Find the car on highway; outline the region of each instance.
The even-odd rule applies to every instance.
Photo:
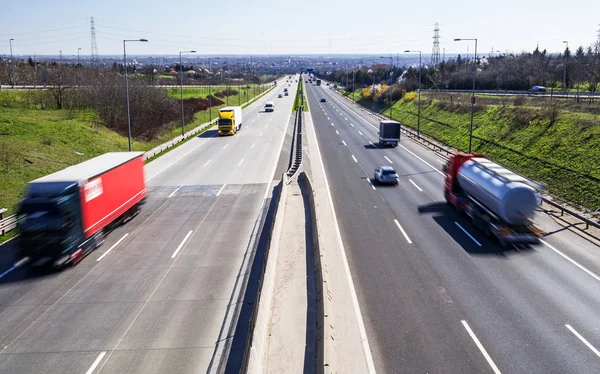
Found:
[[[283,96],[283,94],[279,93],[278,96],[278,98],[282,98]]]
[[[326,83],[326,86],[329,86],[329,83]]]
[[[266,112],[274,112],[274,103],[272,101],[268,101],[265,103],[264,110]]]
[[[289,96],[288,92],[286,91],[284,94],[284,96]]]
[[[546,92],[546,88],[542,86],[534,86],[528,90],[528,92],[533,93],[541,93]]]
[[[399,183],[399,179],[395,169],[389,166],[381,166],[375,169],[374,176],[373,180],[379,184],[392,184],[396,185]]]
[[[326,98],[324,97],[323,96],[320,100],[320,102],[326,102]]]

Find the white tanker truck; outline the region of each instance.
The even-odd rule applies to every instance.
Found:
[[[529,181],[515,173],[487,159],[482,155],[456,153],[450,157],[448,163],[444,166],[445,176],[444,194],[446,201],[460,213],[470,217],[474,226],[483,231],[486,236],[497,240],[502,247],[519,244],[537,244],[543,232],[534,225],[532,219],[541,201],[540,197],[534,188],[529,185]]]

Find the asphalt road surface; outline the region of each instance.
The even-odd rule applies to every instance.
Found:
[[[557,230],[553,221],[543,214],[538,217],[541,227],[549,233],[542,245],[518,249],[502,249],[488,240],[465,219],[447,206],[443,197],[442,158],[404,137],[397,148],[378,148],[378,120],[331,90],[324,81],[322,86],[308,85],[307,92],[310,109],[330,186],[376,369],[380,373],[599,373],[600,367],[600,248],[584,237],[569,230]],[[382,165],[394,166],[400,177],[399,187],[372,185],[373,169]],[[328,102],[318,102],[324,96]]]
[[[274,182],[285,169],[288,159],[281,150],[289,148],[291,130],[288,126],[296,83],[288,87],[292,95],[281,99],[275,98],[284,87],[278,87],[244,111],[242,131],[231,137],[218,137],[215,129],[204,133],[148,164],[145,168],[149,197],[140,214],[111,233],[104,244],[76,266],[56,273],[45,273],[26,266],[11,268],[18,258],[12,241],[0,248],[0,373],[179,373],[206,372],[212,359],[244,256],[253,243],[251,239],[264,202],[269,198]],[[275,113],[264,113],[261,108],[266,100],[276,101]]]

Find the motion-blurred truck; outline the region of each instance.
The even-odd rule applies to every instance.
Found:
[[[385,120],[380,122],[379,129],[379,144],[382,146],[389,146],[396,147],[400,141],[401,129],[401,124],[396,121]]]
[[[115,226],[132,218],[138,213],[147,193],[145,184],[143,152],[116,152],[105,154],[30,182],[27,186],[25,196],[19,203],[17,215],[19,218],[17,244],[22,256],[28,257],[32,265],[50,265],[58,267],[78,262],[102,243],[105,237]]]
[[[219,110],[218,129],[218,133],[220,136],[225,135],[234,135],[241,130],[242,124],[242,110],[241,106],[229,106]]]
[[[521,176],[487,159],[483,155],[456,153],[450,157],[444,168],[445,175],[444,196],[447,202],[461,214],[465,214],[471,219],[474,226],[482,231],[488,237],[496,241],[503,247],[521,244],[538,244],[542,231],[533,224],[534,213],[542,200],[529,181]]]

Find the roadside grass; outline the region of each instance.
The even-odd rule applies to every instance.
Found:
[[[303,100],[306,101],[306,98],[305,93],[303,89],[303,83],[302,79],[299,79],[299,80],[296,93],[294,100],[293,111],[294,113],[296,111],[298,107],[302,106],[303,102]],[[302,111],[308,111],[307,105],[304,105]]]
[[[474,120],[472,151],[485,154],[491,159],[531,179],[544,183],[549,191],[560,198],[592,210],[600,209],[600,119],[599,105],[583,105],[545,100],[541,102],[535,98],[528,98],[519,105],[510,104],[514,97],[502,103],[493,98],[477,98]],[[470,101],[468,95],[443,101],[438,96],[421,93],[421,119],[420,132],[461,151],[468,151],[470,115]],[[416,129],[418,117],[418,101],[414,100],[409,102],[402,99],[393,104],[393,117],[404,125]],[[376,105],[376,111],[385,115],[389,113],[387,105]],[[371,110],[371,101],[360,99],[360,103]]]
[[[183,99],[192,98],[206,98],[209,94],[209,87],[187,87],[183,86]],[[241,91],[242,97],[245,91],[253,97],[255,90],[257,95],[260,94],[260,85],[252,84],[247,85],[242,85],[241,89],[236,85],[227,86],[232,90]],[[180,88],[174,88],[168,88],[166,89],[168,93],[169,97],[176,99],[180,99],[181,95]],[[214,96],[215,92],[224,91],[228,88],[224,84],[223,85],[210,87],[210,93]],[[245,87],[250,86],[250,89]]]

